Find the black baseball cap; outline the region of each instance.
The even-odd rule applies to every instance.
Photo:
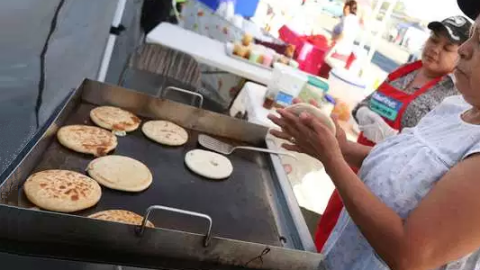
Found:
[[[480,13],[480,2],[477,0],[457,0],[458,5],[464,14],[468,16],[470,19],[475,20],[478,16]]]
[[[469,37],[469,32],[472,25],[470,21],[466,17],[460,16],[454,16],[446,19],[440,22],[436,21],[432,22],[428,24],[428,28],[433,31],[437,31],[442,30],[446,32],[450,40],[455,43],[461,44],[466,41]]]

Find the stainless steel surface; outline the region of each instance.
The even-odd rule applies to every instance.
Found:
[[[204,214],[191,211],[184,210],[176,208],[169,207],[156,205],[157,206],[150,206],[146,211],[144,218],[140,227],[138,228],[137,233],[139,236],[143,236],[144,231],[146,227],[147,222],[149,219],[150,215],[153,210],[162,210],[183,214],[198,217],[205,219],[208,221],[208,226],[207,231],[205,235],[204,242],[204,246],[207,247],[210,241],[213,222],[210,216]]]
[[[124,224],[101,221],[73,215],[61,215],[51,212],[27,210],[16,207],[0,207],[0,251],[24,255],[76,260],[127,266],[161,269],[195,269],[200,270],[225,269],[276,269],[281,270],[304,269],[325,269],[322,262],[323,255],[267,245],[234,240],[213,236],[208,247],[203,247],[202,243],[204,235],[188,233],[175,230],[146,228],[144,237],[137,237],[134,232],[136,227]],[[262,257],[261,262],[258,258],[267,248],[271,251]]]
[[[216,139],[204,134],[200,134],[198,137],[198,142],[204,147],[213,151],[226,155],[230,155],[236,150],[243,150],[260,152],[279,155],[283,155],[288,156],[296,160],[298,160],[296,156],[291,153],[263,148],[244,146],[233,146],[229,144]]]
[[[4,270],[40,270],[38,269],[47,270],[150,270],[146,268],[127,267],[117,266],[109,264],[103,264],[93,263],[74,261],[60,260],[48,258],[41,258],[30,256],[22,256],[14,254],[8,253],[0,253],[1,269]]]
[[[203,106],[203,101],[204,99],[202,95],[198,93],[194,92],[184,89],[178,87],[168,86],[170,87],[166,87],[161,93],[161,98],[165,98],[168,92],[173,90],[174,91],[180,92],[186,94],[191,95],[198,98],[199,100],[198,104],[198,108],[202,108]]]
[[[317,249],[314,243],[300,208],[299,207],[294,192],[286,174],[284,173],[284,169],[281,161],[278,156],[271,155],[272,161],[274,168],[273,168],[277,173],[277,179],[283,194],[285,195],[286,201],[286,207],[289,211],[295,224],[294,225],[299,235],[299,239],[304,250],[312,252],[317,252]],[[274,147],[275,143],[271,140],[266,139],[267,147]]]
[[[263,154],[235,155],[231,157],[235,169],[231,179],[221,182],[207,181],[188,171],[183,163],[184,154],[197,146],[197,132],[207,132],[213,136],[221,136],[230,140],[265,147],[266,128],[214,113],[150,96],[116,86],[86,80],[78,90],[73,93],[66,104],[27,148],[6,174],[2,175],[0,215],[6,218],[0,219],[0,250],[40,256],[104,262],[112,264],[148,267],[211,269],[231,269],[242,267],[268,247],[272,251],[265,255],[262,264],[254,267],[249,264],[247,268],[258,269],[318,269],[322,259],[321,255],[300,251],[304,249],[309,250],[308,242],[313,242],[310,236],[304,241],[301,223],[306,224],[302,216],[296,216],[295,207],[300,211],[290,187],[291,193],[284,193],[285,183],[275,172],[283,174],[278,168],[282,166],[278,158]],[[137,131],[119,139],[119,145],[114,153],[130,156],[143,162],[152,170],[155,180],[150,188],[139,194],[131,194],[105,189],[98,205],[85,211],[73,214],[66,214],[24,209],[33,206],[26,200],[21,186],[30,173],[51,168],[83,171],[93,157],[73,152],[59,145],[55,137],[58,128],[64,125],[77,123],[90,124],[89,111],[97,105],[113,105],[132,111],[144,119],[163,119],[175,122],[187,128],[191,138],[183,148],[170,148],[161,146],[145,139],[141,132]],[[107,209],[124,209],[142,213],[148,206],[160,204],[207,214],[217,221],[212,230],[213,235],[208,247],[203,246],[204,236],[198,219],[168,215],[154,215],[153,223],[162,228],[146,229],[144,237],[136,237],[134,226],[85,218],[90,213]]]
[[[181,104],[164,99],[152,98],[152,96],[113,85],[105,84],[90,80],[86,80],[83,84],[82,88],[88,90],[83,92],[81,98],[86,102],[97,105],[104,104],[110,104],[130,110],[135,112],[139,115],[148,118],[160,118],[177,123],[188,129],[192,129],[200,132],[244,142],[252,145],[259,146],[265,144],[265,137],[268,131],[266,127],[253,124],[224,115]]]

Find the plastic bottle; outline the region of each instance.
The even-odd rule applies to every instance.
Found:
[[[325,94],[324,97],[324,101],[321,105],[320,108],[324,114],[325,113],[327,115],[331,115],[331,114],[333,111],[336,103],[335,99],[331,96],[327,94]]]
[[[228,0],[222,0],[219,5],[216,11],[216,14],[224,18],[225,18],[227,14]]]
[[[232,22],[234,21],[235,11],[235,1],[233,0],[228,0],[227,3],[227,7],[225,17],[228,21]]]

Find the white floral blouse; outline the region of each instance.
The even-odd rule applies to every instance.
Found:
[[[389,138],[375,147],[364,162],[359,175],[362,180],[378,198],[396,212],[401,218],[406,219],[410,213],[430,191],[435,184],[455,165],[471,155],[480,152],[480,126],[466,123],[461,119],[461,114],[471,107],[461,96],[454,96],[446,99],[436,108],[425,116],[416,127],[405,129],[400,135]],[[326,257],[325,262],[328,268],[333,270],[383,270],[389,268],[378,256],[361,233],[344,208],[338,222],[326,244],[322,252]],[[467,270],[480,269],[480,251],[477,251],[457,261],[450,263],[438,269],[451,270]]]

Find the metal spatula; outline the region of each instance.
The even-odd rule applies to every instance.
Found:
[[[291,153],[286,152],[282,151],[268,150],[270,149],[252,147],[246,146],[239,146],[235,147],[229,144],[223,142],[204,134],[200,134],[198,137],[198,142],[204,147],[211,150],[225,155],[229,155],[236,150],[240,149],[245,150],[261,152],[273,154],[289,156],[297,160],[297,158]]]

